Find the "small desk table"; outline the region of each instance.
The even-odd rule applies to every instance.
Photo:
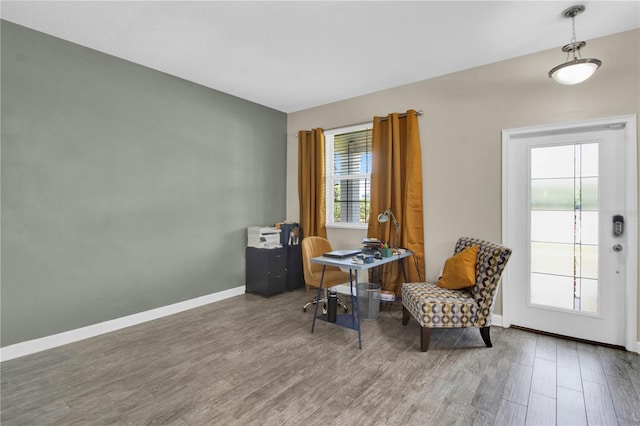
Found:
[[[402,253],[393,255],[389,257],[378,259],[371,263],[360,264],[353,261],[352,257],[347,257],[341,259],[321,256],[310,259],[311,263],[321,264],[323,267],[320,284],[316,300],[321,300],[322,285],[324,277],[324,273],[327,266],[332,266],[347,269],[349,269],[351,293],[351,304],[352,308],[350,314],[338,314],[335,324],[358,331],[358,346],[361,350],[361,322],[358,291],[358,277],[357,271],[367,270],[372,268],[379,267],[384,264],[398,261],[402,270],[404,281],[407,281],[406,271],[404,267],[404,259],[414,254],[408,250]],[[318,307],[319,303],[316,303],[311,330],[313,334],[316,319],[324,320],[323,315],[318,316]],[[356,292],[354,296],[354,280]],[[380,278],[380,273],[377,274]]]

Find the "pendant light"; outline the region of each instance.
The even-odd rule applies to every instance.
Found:
[[[548,76],[561,84],[570,85],[578,84],[588,79],[601,65],[601,60],[590,58],[581,58],[580,49],[587,45],[585,41],[576,41],[575,26],[575,16],[585,11],[585,6],[581,5],[576,5],[565,10],[562,14],[563,17],[572,19],[572,38],[569,44],[562,47],[562,51],[567,53],[567,62],[559,65],[553,68],[549,71]],[[570,61],[570,55],[573,55]]]

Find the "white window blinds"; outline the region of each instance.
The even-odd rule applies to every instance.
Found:
[[[328,158],[327,167],[328,180],[327,191],[328,220],[336,224],[364,224],[368,223],[370,204],[370,181],[372,156],[371,151],[372,128],[341,132],[337,130],[327,141],[333,145],[326,150],[331,151],[331,158]]]

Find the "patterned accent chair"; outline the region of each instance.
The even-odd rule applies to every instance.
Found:
[[[478,246],[478,251],[476,259],[476,285],[459,290],[452,290],[439,287],[437,283],[418,282],[402,284],[403,325],[407,325],[411,315],[417,320],[421,327],[421,351],[425,353],[428,349],[431,328],[446,328],[479,327],[481,336],[487,347],[492,347],[490,335],[491,318],[501,275],[512,252],[510,248],[486,241],[467,237],[459,238],[455,247],[454,255],[471,246]]]

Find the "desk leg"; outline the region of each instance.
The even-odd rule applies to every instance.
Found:
[[[318,288],[318,292],[316,298],[316,302],[315,307],[312,324],[311,331],[311,333],[313,333],[315,325],[315,323],[317,315],[318,305],[320,304],[322,288],[326,265],[323,265],[323,267],[321,277],[320,284]]]
[[[361,338],[361,318],[359,302],[358,281],[358,275],[356,272],[355,276],[356,292],[355,290],[356,296],[356,301],[355,305],[353,305],[353,275],[354,275],[352,270],[350,270],[350,281],[352,297],[352,311],[354,310],[353,307],[354,306],[357,311],[357,325],[358,339],[359,349],[363,348],[362,347]],[[352,314],[353,316],[353,311]]]
[[[404,258],[400,258],[402,259],[399,259],[400,266],[402,270],[404,282],[407,282],[407,277],[405,268],[404,263]]]
[[[356,308],[357,310],[356,301],[358,301],[354,298],[353,277],[353,271],[351,270],[349,271],[350,277],[350,296],[351,304],[352,310],[351,308],[352,323],[355,324],[356,318],[356,313],[357,315]]]

